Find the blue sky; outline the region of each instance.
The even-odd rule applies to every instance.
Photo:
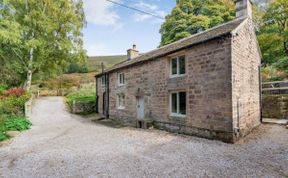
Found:
[[[160,44],[160,36],[159,31],[160,27],[163,22],[162,20],[121,7],[113,4],[104,0],[84,0],[84,7],[86,16],[87,26],[83,31],[84,35],[84,48],[86,49],[89,56],[104,55],[109,55],[126,54],[126,50],[136,43],[138,51],[145,52],[154,49]],[[163,17],[169,13],[176,4],[176,0],[113,0],[115,1],[158,15]]]

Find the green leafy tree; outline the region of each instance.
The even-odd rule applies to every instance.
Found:
[[[258,19],[260,19],[262,25],[259,29],[258,34],[258,38],[261,49],[263,56],[263,61],[262,61],[264,65],[270,65],[275,67],[288,73],[288,0],[274,0],[268,7],[258,11],[260,15]]]
[[[178,40],[189,36],[203,30],[210,28],[228,21],[235,17],[235,6],[233,0],[177,0],[177,4],[172,11],[170,15],[167,16],[165,21],[162,25],[160,30],[161,36],[161,42],[160,46],[166,45]]]
[[[74,60],[78,60],[80,61],[85,59],[85,52],[83,49],[83,45],[81,29],[85,26],[85,17],[83,9],[83,4],[82,0],[45,0],[41,1],[37,0],[0,0],[0,38],[6,39],[0,42],[2,49],[0,52],[1,56],[0,60],[5,61],[11,66],[15,72],[25,78],[25,86],[26,90],[30,90],[33,74],[38,72],[47,73],[57,72],[67,67]],[[12,25],[6,23],[12,20],[13,24]],[[9,25],[11,30],[4,29]],[[70,58],[72,55],[77,57]]]

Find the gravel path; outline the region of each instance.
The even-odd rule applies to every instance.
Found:
[[[283,127],[275,125],[263,125],[243,140],[233,145],[220,142],[193,137],[173,134],[156,130],[141,130],[130,128],[113,128],[104,126],[83,118],[69,114],[66,110],[62,99],[56,97],[38,98],[31,119],[34,125],[30,130],[22,133],[7,144],[0,147],[0,177],[11,178],[17,177],[21,178],[54,177],[143,177],[263,177],[288,177],[288,130]]]

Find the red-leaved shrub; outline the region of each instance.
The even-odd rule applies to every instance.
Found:
[[[20,88],[12,88],[4,92],[4,95],[9,97],[10,96],[15,96],[19,97],[25,94],[25,90],[23,88],[19,87]]]

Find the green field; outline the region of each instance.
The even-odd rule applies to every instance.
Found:
[[[127,56],[125,55],[117,55],[113,56],[101,56],[89,57],[88,60],[87,64],[88,66],[88,71],[91,72],[97,72],[95,73],[101,72],[101,65],[102,61],[104,65],[104,69],[105,69],[109,68],[118,63],[126,60],[127,58]]]

